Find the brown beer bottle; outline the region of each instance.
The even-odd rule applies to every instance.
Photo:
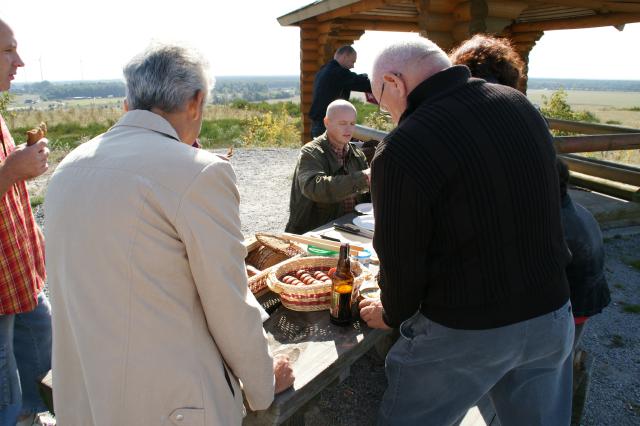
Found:
[[[334,324],[343,326],[350,324],[352,319],[351,302],[354,277],[351,271],[350,262],[350,247],[348,243],[341,244],[338,264],[335,273],[330,277],[332,281],[331,303],[330,312],[330,321]]]

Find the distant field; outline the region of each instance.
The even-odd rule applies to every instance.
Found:
[[[566,90],[568,96],[567,101],[571,106],[573,110],[583,110],[593,112],[601,123],[609,123],[640,129],[640,92],[589,91]],[[543,106],[543,96],[549,99],[554,91],[550,90],[532,90],[527,91],[528,98],[535,104]]]
[[[30,94],[22,94],[18,95],[14,95],[14,98],[9,108],[22,110],[25,109],[32,109],[45,110],[53,107],[57,108],[66,107],[64,108],[81,107],[121,107],[123,104],[123,98],[99,98],[77,99],[70,99],[46,101],[41,100],[38,95]],[[37,103],[25,103],[26,100],[37,101]]]
[[[640,108],[640,92],[624,92],[602,91],[585,91],[567,90],[568,98],[568,103],[573,107],[584,109],[619,108],[631,108],[636,107]],[[528,98],[534,103],[542,105],[542,96],[550,98],[554,91],[552,90],[539,90],[531,89],[527,91]]]

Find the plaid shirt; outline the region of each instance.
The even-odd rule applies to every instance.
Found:
[[[349,147],[349,142],[341,147],[333,144],[329,138],[328,140],[333,152],[336,156],[338,163],[342,166],[344,166],[344,160],[347,155]],[[347,198],[343,200],[344,212],[349,213],[353,212],[356,204],[356,200],[355,195]]]
[[[21,181],[13,185],[0,200],[0,315],[14,314],[33,310],[37,304],[37,296],[43,287],[46,275],[45,271],[44,248],[39,237],[39,231],[32,212],[25,182]],[[4,121],[0,115],[1,141],[0,162],[4,162],[6,156],[15,150],[15,144]]]

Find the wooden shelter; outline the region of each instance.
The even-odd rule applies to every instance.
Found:
[[[310,140],[310,123],[308,114],[312,99],[314,76],[321,66],[331,59],[336,49],[342,45],[351,44],[362,36],[366,30],[416,32],[430,39],[447,51],[476,33],[489,33],[507,37],[512,40],[516,49],[527,64],[530,51],[546,30],[574,29],[607,26],[614,26],[621,31],[626,23],[640,22],[640,0],[605,1],[601,0],[465,0],[320,0],[278,18],[280,25],[300,27],[300,39],[301,107],[304,122],[303,141]]]

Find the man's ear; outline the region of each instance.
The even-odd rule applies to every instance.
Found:
[[[329,120],[327,116],[326,115],[323,119],[323,122],[326,128],[327,124],[328,126]]]
[[[199,90],[188,103],[188,107],[189,117],[195,120],[199,119],[203,112],[204,107],[203,103],[204,99],[204,92]]]
[[[383,76],[383,81],[385,82],[385,86],[390,86],[387,90],[391,89],[396,90],[401,97],[404,97],[407,93],[407,87],[405,82],[403,78],[402,79],[402,74],[396,73],[385,73]]]

